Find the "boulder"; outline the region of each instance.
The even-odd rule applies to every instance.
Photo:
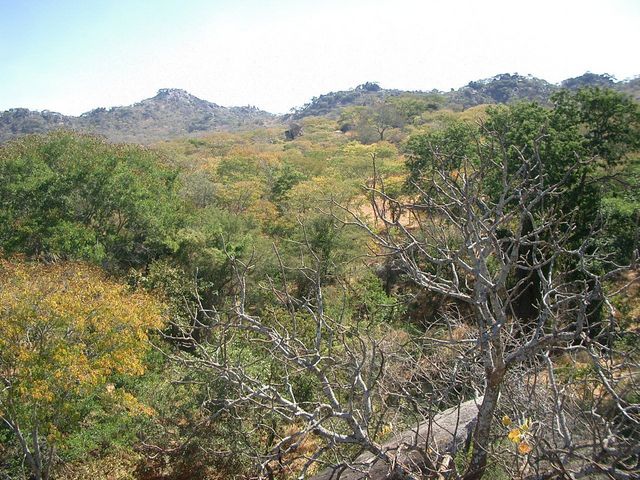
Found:
[[[466,402],[435,415],[431,421],[421,423],[394,436],[382,445],[382,450],[392,459],[392,463],[402,466],[414,473],[428,470],[433,472],[439,470],[444,474],[458,449],[470,440],[482,398],[477,398]],[[416,475],[404,474],[392,465],[367,452],[358,457],[349,465],[340,465],[326,469],[308,480],[396,480],[416,478]]]

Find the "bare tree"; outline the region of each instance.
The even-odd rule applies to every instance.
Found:
[[[631,478],[638,473],[637,456],[638,399],[628,395],[637,384],[639,372],[636,354],[616,359],[611,345],[617,328],[612,307],[603,322],[595,313],[603,302],[610,308],[602,282],[619,274],[624,268],[615,268],[600,276],[593,267],[604,258],[592,242],[597,230],[576,243],[574,213],[561,207],[561,199],[584,162],[579,159],[554,183],[545,175],[537,144],[530,155],[520,154],[516,164],[505,154],[497,158],[485,155],[486,150],[479,144],[476,161],[465,158],[458,170],[450,170],[451,161],[434,148],[431,156],[436,161],[425,180],[414,185],[419,200],[404,201],[389,197],[383,189],[368,189],[376,217],[384,223],[377,229],[351,211],[351,223],[365,230],[379,247],[375,254],[390,256],[416,286],[454,301],[455,307],[441,313],[440,324],[451,327],[464,323],[474,328],[471,339],[439,338],[424,339],[455,350],[465,343],[469,347],[460,357],[460,364],[478,363],[483,369],[483,397],[473,435],[472,453],[463,479],[474,480],[483,477],[492,445],[501,391],[517,370],[522,384],[538,383],[545,397],[555,400],[540,412],[554,417],[548,425],[563,446],[541,435],[540,457],[556,475],[559,469],[569,478],[579,478],[565,468],[573,461],[582,474],[602,472],[613,478]],[[590,386],[600,389],[599,399],[581,397],[574,399],[573,422],[569,422],[567,392],[574,388],[567,384],[561,387],[554,375],[553,361],[566,361],[579,351],[587,354],[596,373]],[[569,430],[583,427],[576,416],[589,420],[588,431],[592,438],[586,445],[576,446]],[[526,317],[519,313],[518,302],[524,292],[535,289],[535,303]],[[532,389],[516,405],[518,411],[531,411]],[[411,223],[387,216],[386,212],[402,210],[413,218]],[[521,443],[521,452],[528,453],[530,446],[522,440],[530,435],[529,431],[511,437]],[[601,411],[603,401],[616,411],[615,421]],[[539,373],[546,364],[548,378],[543,388]],[[491,132],[485,131],[485,136],[493,140]],[[591,456],[580,452],[589,449]]]
[[[329,476],[341,474],[345,478],[360,478],[371,473],[381,477],[391,474],[417,479],[426,471],[436,472],[452,462],[452,455],[466,440],[477,413],[477,398],[463,404],[455,388],[473,383],[472,372],[464,369],[452,374],[456,358],[433,351],[427,352],[410,337],[398,337],[391,327],[364,322],[356,323],[348,317],[348,283],[338,277],[327,278],[324,261],[306,237],[300,245],[300,260],[297,266],[286,266],[275,249],[281,271],[272,278],[264,278],[256,284],[250,282],[253,259],[243,261],[228,254],[234,271],[235,293],[229,305],[213,310],[200,306],[193,314],[193,322],[183,325],[176,324],[169,336],[173,344],[193,344],[193,350],[167,353],[189,372],[200,371],[212,373],[228,386],[222,397],[212,389],[205,404],[212,418],[246,409],[264,417],[251,416],[254,430],[268,431],[267,439],[251,453],[257,462],[260,478],[270,478],[293,464],[299,477],[325,466]],[[262,289],[272,300],[272,307],[262,309],[250,304],[251,289]],[[311,398],[298,390],[302,380],[315,386]],[[294,286],[301,282],[309,286],[301,296]],[[314,447],[310,450],[304,445],[312,440]],[[453,406],[445,415],[439,410]],[[327,303],[327,290],[333,300]],[[276,426],[269,418],[278,418]]]
[[[211,398],[210,403],[218,405],[219,413],[244,405],[277,416],[282,423],[295,427],[285,432],[268,424],[262,426],[271,430],[267,449],[257,455],[262,476],[268,477],[287,457],[304,455],[295,453],[308,436],[312,435],[321,440],[318,448],[306,457],[300,470],[303,477],[310,466],[330,457],[333,463],[347,463],[365,449],[390,465],[394,463],[378,441],[389,411],[384,405],[384,397],[380,390],[390,347],[384,340],[362,329],[356,333],[344,318],[344,308],[328,313],[324,293],[324,269],[319,264],[321,260],[306,243],[300,267],[290,268],[280,262],[279,279],[266,278],[259,287],[270,294],[279,308],[259,315],[248,305],[247,280],[252,264],[230,256],[234,271],[236,294],[229,308],[224,311],[199,309],[196,328],[209,332],[195,339],[193,327],[179,328],[179,333],[171,336],[172,341],[197,346],[193,354],[172,355],[174,359],[189,368],[215,372],[229,385],[228,398]],[[299,378],[311,379],[318,389],[313,399],[301,398],[296,388]],[[302,276],[306,284],[312,285],[307,295],[301,297],[293,295],[290,277]],[[273,359],[277,375],[265,367],[264,359]],[[338,284],[332,289],[345,292],[346,286]]]
[[[371,254],[378,260],[389,257],[415,286],[444,298],[443,306],[420,336],[400,341],[373,333],[367,325],[354,325],[346,319],[346,308],[328,308],[326,266],[309,241],[302,242],[300,262],[295,268],[280,262],[280,273],[259,282],[278,308],[257,308],[250,304],[248,286],[252,263],[231,256],[237,293],[225,311],[201,309],[197,327],[208,331],[195,340],[191,328],[180,331],[178,341],[196,345],[193,353],[182,352],[174,358],[190,369],[213,371],[230,386],[224,398],[210,398],[214,414],[244,405],[276,416],[293,428],[285,430],[271,423],[260,426],[270,431],[265,449],[257,453],[262,478],[269,478],[292,457],[304,460],[298,471],[303,478],[312,466],[334,467],[317,478],[330,478],[346,470],[355,473],[344,478],[381,478],[391,473],[400,478],[446,478],[481,479],[492,461],[516,478],[577,478],[598,474],[621,480],[637,477],[639,405],[636,396],[639,370],[637,348],[618,354],[613,346],[621,333],[603,283],[624,271],[621,266],[601,275],[595,268],[603,258],[592,240],[598,231],[595,225],[590,236],[577,238],[574,212],[565,208],[561,200],[585,162],[578,160],[553,182],[546,176],[535,144],[531,155],[491,157],[479,144],[477,160],[464,159],[457,170],[451,170],[452,161],[433,149],[434,166],[427,177],[414,185],[418,195],[407,201],[388,196],[381,181],[372,182],[368,192],[378,222],[374,224],[345,207],[336,222],[364,230],[375,243]],[[478,402],[477,411],[448,432],[450,441],[440,442],[426,432],[437,431],[441,408]],[[589,376],[565,375],[557,364],[576,362],[579,355],[589,367]],[[461,472],[453,459],[469,428],[471,432],[469,459]],[[302,398],[296,386],[301,378],[312,378],[314,396]],[[534,289],[533,304],[525,316],[518,306],[523,294]],[[294,294],[291,279],[299,275],[309,287],[303,295]],[[347,284],[333,277],[330,295],[347,291]],[[311,436],[319,441],[310,452],[300,447]],[[508,438],[516,452],[502,444]]]

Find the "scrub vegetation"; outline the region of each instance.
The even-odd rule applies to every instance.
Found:
[[[640,106],[605,75],[572,79],[559,88],[534,79],[503,75],[449,94],[389,91],[372,84],[320,97],[284,118],[253,110],[229,112],[239,128],[210,129],[209,123],[194,127],[199,136],[187,137],[191,116],[164,137],[154,130],[151,145],[115,144],[100,136],[66,129],[19,136],[0,145],[0,479],[222,479],[368,478],[447,479],[639,478],[640,471],[640,377],[638,267],[640,232]],[[439,425],[458,412],[457,432],[442,433]],[[91,114],[110,122],[108,111]]]

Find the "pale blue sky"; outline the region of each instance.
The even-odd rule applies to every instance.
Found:
[[[473,80],[505,72],[531,74],[554,82],[589,71],[610,73],[620,79],[640,74],[640,0],[539,0],[527,2],[515,0],[233,0],[0,0],[0,110],[16,107],[51,110],[76,115],[96,107],[128,104],[154,95],[160,87],[183,88],[200,97],[224,105],[254,105],[280,114],[307,101],[314,95],[349,88],[366,81],[378,81],[383,87],[421,90],[457,88]]]

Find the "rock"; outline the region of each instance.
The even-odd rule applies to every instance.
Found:
[[[382,449],[398,464],[404,465],[415,473],[428,468],[440,470],[451,462],[458,448],[466,443],[470,438],[482,398],[478,398],[466,402],[435,415],[432,421],[419,424],[414,427],[399,434],[383,444]],[[358,480],[362,479],[377,480],[399,480],[413,477],[392,471],[392,466],[368,453],[360,455],[351,465],[352,469],[343,465],[327,469],[308,480]]]

